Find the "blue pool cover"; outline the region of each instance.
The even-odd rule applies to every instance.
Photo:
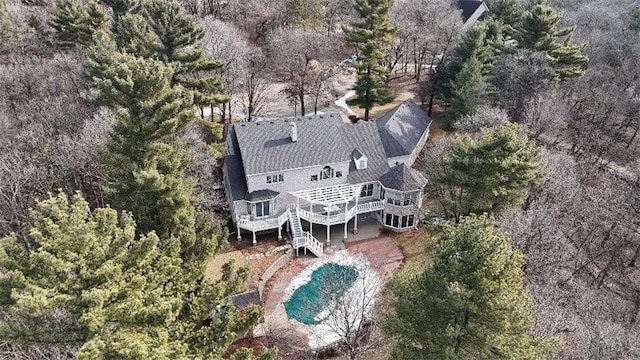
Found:
[[[327,263],[316,270],[312,273],[310,281],[297,289],[290,298],[284,305],[288,317],[296,320],[304,324],[318,324],[314,319],[323,309],[332,298],[338,300],[342,297],[346,290],[350,288],[358,277],[358,271],[353,267],[340,265],[333,263]]]

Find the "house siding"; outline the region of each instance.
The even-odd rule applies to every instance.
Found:
[[[296,191],[314,188],[348,183],[347,178],[349,167],[349,162],[344,162],[340,163],[327,165],[337,171],[342,171],[342,177],[323,180],[311,181],[311,175],[319,175],[325,165],[290,170],[286,171],[247,176],[247,187],[249,192],[268,189],[284,194]],[[267,184],[266,179],[267,175],[274,175],[276,174],[282,174],[284,178],[283,182]]]

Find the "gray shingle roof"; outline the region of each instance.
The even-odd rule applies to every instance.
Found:
[[[380,177],[380,181],[385,187],[403,191],[420,190],[426,185],[426,179],[419,173],[415,170],[409,168],[403,164],[399,164],[388,171]]]
[[[259,201],[268,200],[272,199],[279,195],[279,192],[274,191],[270,190],[259,190],[250,193],[244,198],[247,200],[253,202]]]
[[[239,310],[243,310],[247,308],[252,305],[262,305],[262,301],[260,298],[260,293],[256,290],[251,291],[243,293],[230,296],[226,300],[230,302]]]
[[[350,148],[357,148],[367,156],[367,168],[359,170],[355,169],[355,164],[352,160],[350,164],[349,174],[347,178],[350,183],[355,184],[377,180],[384,172],[388,170],[388,165],[381,139],[380,139],[377,127],[375,123],[361,121],[355,124],[345,124],[343,129],[344,139]]]
[[[387,113],[376,121],[380,131],[380,135],[384,149],[388,157],[392,157],[408,155],[415,149],[422,135],[429,127],[431,120],[423,110],[416,104],[412,100],[408,100]]]
[[[226,139],[227,154],[224,161],[226,166],[228,179],[231,190],[231,197],[233,201],[243,199],[247,191],[246,183],[246,179],[243,167],[242,159],[240,156],[239,146],[235,135],[235,131],[233,127],[229,127]]]
[[[353,147],[347,146],[342,136],[341,128],[344,124],[339,114],[327,114],[292,118],[272,119],[258,122],[240,123],[233,126],[237,137],[245,173],[249,175],[273,172],[310,166],[347,161],[351,158]],[[289,123],[293,119],[297,125],[298,139],[297,143],[291,140],[291,127]]]
[[[477,0],[459,0],[458,2],[458,6],[462,11],[462,15],[464,23],[465,22],[475,13],[478,8],[482,5],[483,1]]]

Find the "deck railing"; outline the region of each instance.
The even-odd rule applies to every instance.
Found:
[[[383,200],[377,200],[379,201],[375,201],[363,203],[357,205],[357,212],[358,214],[370,212],[375,211],[383,210],[385,206],[385,201]]]
[[[266,230],[273,229],[277,228],[281,226],[288,220],[290,216],[289,214],[290,210],[288,209],[276,218],[271,218],[255,220],[245,219],[238,217],[237,222],[238,226],[242,229],[254,232]]]
[[[299,248],[304,247],[311,251],[315,255],[319,258],[322,254],[324,245],[318,240],[314,237],[308,232],[304,232],[303,235],[304,236],[296,237],[292,240],[292,248],[298,251]]]

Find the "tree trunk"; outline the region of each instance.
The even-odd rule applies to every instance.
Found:
[[[305,108],[304,89],[304,86],[303,84],[300,88],[299,98],[300,100],[300,106],[301,114],[303,117],[306,113]]]

